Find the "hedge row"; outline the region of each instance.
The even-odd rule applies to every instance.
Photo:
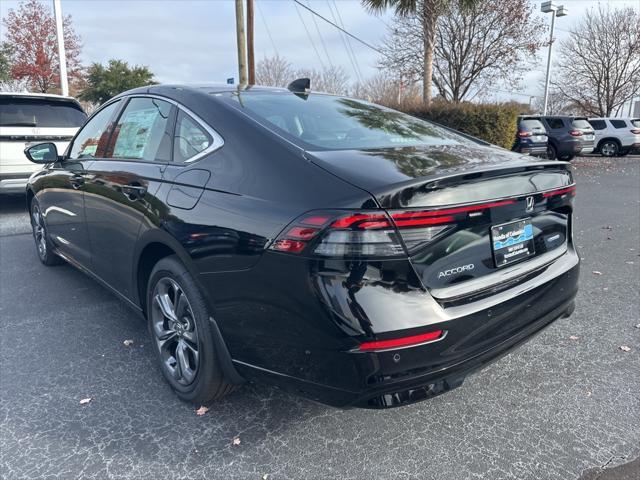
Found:
[[[436,122],[510,150],[513,144],[517,127],[517,118],[521,111],[522,106],[514,103],[492,104],[480,104],[465,102],[457,104],[442,102],[435,102],[428,108],[421,106],[408,106],[401,109],[407,113],[418,117]]]

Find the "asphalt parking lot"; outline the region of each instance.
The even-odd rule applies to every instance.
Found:
[[[384,478],[449,479],[640,479],[640,425],[640,157],[608,160],[595,157],[574,160],[578,186],[575,238],[583,262],[577,308],[572,318],[560,320],[521,348],[468,379],[461,388],[419,404],[386,411],[353,410],[342,411],[294,397],[264,385],[246,385],[199,417],[194,406],[180,402],[167,387],[154,363],[144,323],[111,293],[69,266],[46,268],[38,261],[21,197],[0,198],[0,466],[1,478],[116,478],[361,479]]]

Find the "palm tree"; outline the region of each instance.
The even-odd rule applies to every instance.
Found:
[[[431,103],[432,91],[433,60],[437,20],[447,7],[453,0],[361,0],[362,4],[370,11],[377,14],[381,13],[388,8],[394,8],[396,15],[403,16],[408,16],[416,14],[421,16],[424,35],[424,51],[423,104],[428,107]],[[456,0],[463,6],[468,6],[480,0]]]

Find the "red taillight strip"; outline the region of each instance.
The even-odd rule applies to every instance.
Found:
[[[576,189],[576,185],[564,188],[543,193],[543,197],[547,198],[550,197],[560,195],[567,194],[575,195]]]
[[[377,351],[418,345],[424,343],[437,340],[443,338],[445,333],[443,330],[437,330],[427,333],[394,339],[363,342],[358,347],[358,351]]]
[[[360,221],[366,220],[367,221],[380,221],[385,222],[388,224],[386,216],[383,214],[354,214],[339,219],[333,222],[331,225],[332,228],[347,228]]]
[[[440,217],[418,218],[413,219],[401,220],[393,220],[397,227],[419,226],[422,225],[435,225],[451,223],[455,223],[455,217],[451,216],[442,216]]]
[[[425,217],[448,215],[451,215],[459,213],[469,212],[507,205],[515,204],[517,200],[511,199],[500,201],[480,204],[454,208],[438,210],[405,212],[392,214],[392,218],[395,220],[406,218]]]

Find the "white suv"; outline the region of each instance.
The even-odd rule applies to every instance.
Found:
[[[56,95],[29,93],[12,93],[0,92],[0,193],[24,193],[27,181],[32,172],[41,167],[26,159],[24,152],[26,147],[36,143],[49,142],[55,143],[59,152],[64,152],[70,140],[87,118],[80,104],[74,98]]]
[[[636,118],[593,118],[588,120],[595,130],[595,142],[596,146],[594,153],[598,152],[605,156],[625,155],[631,152],[640,152],[640,119]]]

